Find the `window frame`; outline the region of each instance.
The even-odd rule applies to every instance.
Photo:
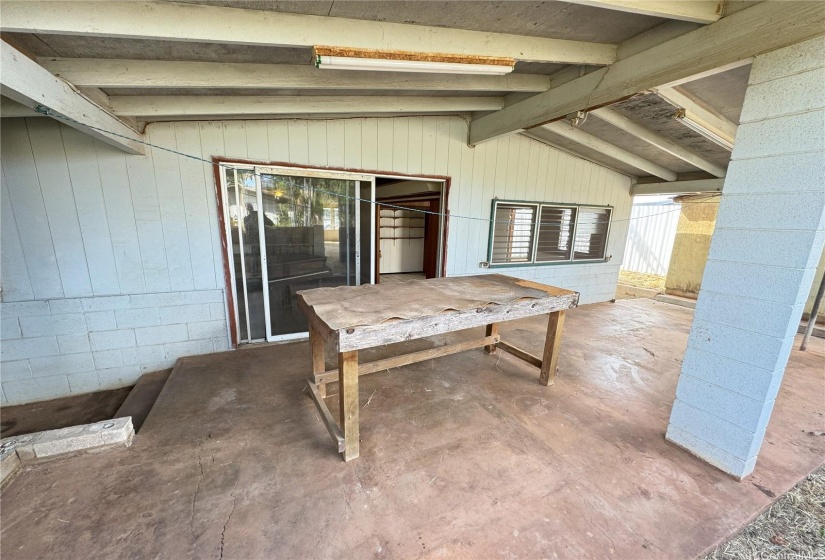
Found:
[[[608,261],[607,252],[614,208],[612,205],[584,204],[535,201],[512,200],[493,198],[491,205],[491,213],[488,237],[487,268],[504,268],[534,266],[546,266],[584,264],[589,264]],[[533,233],[531,258],[529,262],[509,263],[496,263],[492,262],[495,223],[498,204],[533,206],[536,210],[536,220],[540,221],[543,207],[566,208],[575,209],[575,217],[570,246],[570,256],[567,260],[545,261],[536,261],[540,224],[536,224]],[[604,253],[602,257],[590,259],[575,259],[575,242],[577,237],[580,213],[581,209],[605,209],[609,211],[609,216],[605,236]]]

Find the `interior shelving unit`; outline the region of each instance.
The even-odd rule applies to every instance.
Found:
[[[394,273],[419,272],[423,271],[424,234],[425,216],[413,210],[389,208],[381,208],[379,212],[380,243],[381,253],[381,273]]]
[[[380,226],[381,230],[380,235],[381,239],[424,239],[424,224],[425,218],[421,213],[411,210],[383,208],[380,211]]]

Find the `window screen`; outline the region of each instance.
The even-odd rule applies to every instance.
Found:
[[[494,216],[491,263],[524,263],[532,261],[534,240],[536,206],[532,205],[524,205],[500,203],[496,205]]]
[[[608,227],[610,219],[610,210],[606,208],[579,208],[574,247],[574,260],[604,259],[606,247]]]
[[[576,209],[567,207],[542,206],[541,209],[535,262],[542,262],[565,261],[570,259]]]

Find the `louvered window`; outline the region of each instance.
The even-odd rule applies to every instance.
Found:
[[[536,205],[522,205],[501,203],[497,205],[492,231],[493,238],[492,245],[492,263],[527,263],[532,261],[534,240]]]
[[[537,243],[536,262],[550,262],[570,260],[576,212],[576,208],[549,206],[542,206]]]
[[[574,247],[574,260],[591,260],[604,258],[607,241],[608,227],[610,219],[610,210],[605,208],[579,208]]]
[[[605,258],[611,213],[611,208],[533,203],[519,203],[494,200],[493,205],[490,250],[490,265],[541,264],[601,260]]]

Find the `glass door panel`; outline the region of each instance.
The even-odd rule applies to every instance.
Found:
[[[227,190],[228,212],[235,282],[235,299],[237,303],[238,315],[239,340],[243,342],[266,338],[266,329],[263,300],[260,245],[256,215],[257,202],[255,177],[253,170],[234,169],[230,168],[225,171]]]
[[[357,242],[356,225],[359,212],[354,200],[357,181],[330,178],[293,176],[262,173],[260,177],[260,192],[263,211],[259,218],[264,234],[264,281],[267,286],[269,336],[276,338],[306,332],[308,328],[305,318],[296,305],[295,294],[301,289],[360,284],[359,267],[360,251]]]

